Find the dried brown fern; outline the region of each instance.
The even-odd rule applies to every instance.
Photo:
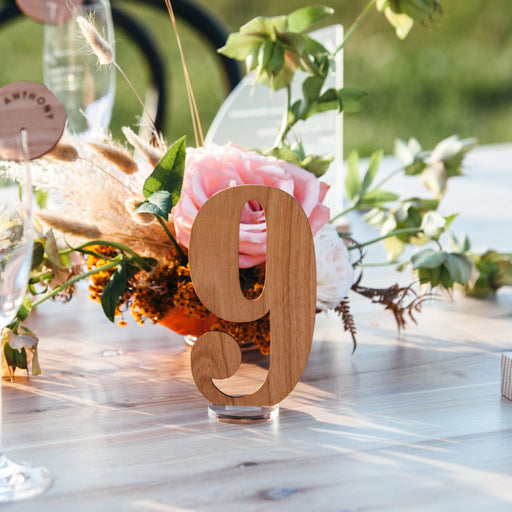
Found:
[[[339,314],[342,320],[345,332],[349,332],[352,338],[353,344],[353,349],[352,353],[354,353],[357,347],[356,328],[355,321],[353,316],[350,310],[350,305],[349,300],[350,299],[346,298],[335,308],[335,312]]]
[[[413,313],[420,313],[424,301],[433,297],[429,294],[418,295],[413,288],[414,284],[405,287],[395,284],[387,288],[371,288],[362,286],[357,282],[352,286],[352,290],[359,294],[372,300],[372,303],[382,304],[387,311],[392,311],[399,330],[405,329],[407,322],[407,317],[415,323],[416,319]]]

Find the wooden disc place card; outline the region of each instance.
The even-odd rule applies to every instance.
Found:
[[[29,159],[35,159],[49,152],[59,141],[65,128],[66,120],[65,108],[55,94],[42,84],[24,81],[9,84],[0,88],[0,138],[13,137],[25,130],[27,136],[28,152]],[[22,155],[17,156],[12,154],[12,148],[0,148],[0,158],[9,159],[22,159]]]
[[[36,21],[41,22],[62,23],[72,17],[74,12],[83,4],[83,0],[16,0],[16,4],[23,13]]]
[[[283,400],[293,389],[300,379],[308,359],[313,336],[316,306],[316,269],[313,239],[308,220],[301,206],[290,194],[273,187],[257,185],[243,185],[222,190],[209,199],[201,208],[193,225],[189,248],[189,257],[192,281],[199,299],[215,316],[231,322],[248,322],[258,320],[270,312],[270,363],[266,380],[258,390],[251,394],[240,396],[227,395],[216,386],[213,380],[230,378],[240,366],[240,348],[234,339],[226,333],[217,331],[209,332],[199,337],[192,348],[191,361],[193,377],[200,391],[212,404],[231,406],[273,406]],[[265,212],[267,240],[265,284],[262,294],[254,300],[246,298],[241,291],[239,277],[239,234],[241,213],[245,203],[258,202]]]

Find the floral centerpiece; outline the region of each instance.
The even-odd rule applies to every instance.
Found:
[[[170,145],[153,129],[150,141],[141,138],[129,128],[122,129],[130,148],[106,134],[101,140],[85,141],[66,136],[50,154],[34,163],[34,178],[41,208],[38,213],[40,235],[35,245],[29,293],[15,321],[3,333],[3,360],[11,373],[17,368],[27,368],[33,355],[32,373],[37,375],[37,335],[23,324],[33,308],[48,299],[70,300],[77,282],[89,277],[91,298],[100,303],[107,318],[124,326],[130,312],[140,324],[148,321],[164,325],[178,333],[197,336],[212,329],[231,333],[240,344],[252,342],[266,355],[269,351],[269,317],[238,325],[213,316],[198,299],[191,280],[187,252],[192,224],[201,206],[218,191],[243,184],[262,184],[280,188],[294,196],[304,209],[313,232],[317,265],[317,311],[337,311],[356,348],[356,327],[349,308],[349,291],[363,295],[392,312],[400,329],[419,310],[426,296],[412,286],[392,285],[382,290],[362,285],[363,246],[383,240],[390,257],[401,269],[411,265],[420,284],[452,290],[455,285],[482,297],[511,282],[512,266],[510,255],[490,251],[482,255],[472,254],[467,238],[452,238],[449,250],[439,243],[455,217],[443,217],[436,211],[449,178],[461,174],[463,158],[475,143],[473,139],[462,140],[455,136],[441,142],[433,151],[424,151],[416,140],[397,141],[397,154],[404,166],[396,172],[412,175],[422,174],[434,198],[405,198],[381,188],[389,177],[376,182],[382,151],[372,154],[367,171],[361,174],[358,154],[350,153],[345,185],[349,205],[345,212],[331,212],[323,203],[328,187],[321,179],[333,159],[328,155],[310,155],[295,132],[297,125],[318,113],[329,110],[356,111],[365,93],[355,88],[332,89],[324,86],[336,52],[342,49],[356,27],[374,7],[384,13],[402,39],[416,21],[425,21],[441,10],[439,0],[371,0],[347,33],[342,45],[332,53],[305,33],[313,25],[333,15],[332,9],[322,6],[306,7],[283,16],[253,19],[229,38],[221,53],[244,62],[255,79],[275,90],[285,88],[288,97],[281,129],[274,147],[251,151],[232,145],[203,145],[201,127],[187,72],[187,83],[196,136],[196,147],[186,147],[185,137]],[[239,252],[240,286],[247,298],[257,298],[265,283],[266,229],[264,213],[258,203],[246,203],[241,216]],[[335,220],[350,210],[364,210],[366,220],[382,230],[376,240],[356,242],[357,234],[337,232]],[[113,53],[89,20],[79,19],[86,40],[102,65],[116,65]],[[429,244],[410,259],[400,259],[407,244]],[[291,83],[298,78],[297,70],[302,72],[302,97],[292,98]],[[171,3],[166,0],[171,20],[175,24]]]

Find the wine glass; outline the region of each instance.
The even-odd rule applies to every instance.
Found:
[[[0,332],[13,321],[26,292],[32,257],[33,239],[32,210],[32,190],[30,176],[30,166],[28,162],[28,148],[26,131],[22,130],[19,134],[12,137],[0,136]],[[32,497],[46,490],[51,484],[52,478],[49,472],[44,468],[33,467],[15,463],[9,460],[0,449],[0,503]],[[14,160],[22,162],[15,166],[6,164],[5,160]],[[0,440],[1,436],[1,392],[0,394]]]
[[[76,15],[81,15],[91,22],[109,45],[114,49],[114,31],[110,4],[109,0],[85,0],[79,8],[71,8],[69,3],[56,0],[46,0],[46,17],[44,31],[43,66],[44,82],[59,98],[65,107],[68,120],[67,126],[69,131],[84,138],[92,138],[97,133],[102,133],[107,130],[111,119],[115,93],[115,67],[111,64],[99,65],[97,58],[87,45],[76,20]],[[71,17],[69,10],[73,9]]]

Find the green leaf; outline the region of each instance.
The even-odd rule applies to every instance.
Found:
[[[384,152],[380,150],[373,153],[370,158],[369,165],[368,169],[364,176],[362,184],[362,189],[364,193],[368,188],[369,188],[375,177],[378,171]]]
[[[302,165],[306,170],[312,173],[317,177],[322,176],[329,169],[330,165],[334,159],[332,156],[310,155],[303,160]]]
[[[270,75],[276,76],[280,73],[284,66],[285,62],[285,51],[283,45],[278,43],[274,43],[272,47],[272,52],[269,60],[267,63],[267,68]]]
[[[357,150],[352,150],[347,159],[347,172],[345,180],[345,187],[347,196],[350,201],[354,201],[360,197],[362,190],[362,186],[359,169],[359,156]]]
[[[406,244],[396,236],[392,236],[385,239],[384,243],[384,247],[387,253],[388,257],[390,261],[395,261],[403,252],[405,250]]]
[[[3,342],[3,352],[5,360],[8,366],[12,367],[15,366],[15,353],[14,355],[15,350],[11,347],[8,341],[8,340]],[[3,339],[6,337],[2,338]]]
[[[260,47],[258,54],[258,59],[257,73],[261,74],[262,73],[272,77],[276,76],[280,73],[284,66],[284,46],[279,42],[272,43],[269,41],[265,41]]]
[[[19,350],[17,349],[13,349],[14,359],[14,365],[12,365],[16,368],[27,369],[28,365],[27,355],[25,347],[24,347]]]
[[[450,253],[447,258],[445,264],[448,270],[453,281],[462,285],[463,285],[469,282],[471,278],[473,265],[471,261],[463,255],[455,253]]]
[[[160,161],[157,165],[152,173],[146,180],[143,186],[143,193],[147,200],[152,194],[162,191],[166,191],[170,193],[174,204],[179,200],[185,167],[186,151],[185,143],[186,137],[184,136],[176,142],[173,145]]]
[[[22,302],[18,311],[17,316],[22,322],[26,320],[33,308],[32,303],[29,297],[25,297]]]
[[[334,89],[327,89],[318,99],[311,98],[307,105],[306,109],[302,112],[301,119],[305,120],[310,117],[319,113],[325,112],[331,110],[340,110],[340,105],[337,91]]]
[[[373,189],[363,195],[360,202],[365,207],[373,207],[381,205],[388,202],[396,201],[399,197],[398,195],[391,192],[380,189]]]
[[[367,94],[366,92],[360,89],[354,88],[349,88],[345,87],[347,88],[340,89],[338,93],[341,107],[340,110],[347,113],[352,113],[360,111],[361,107],[361,101]]]
[[[265,155],[272,156],[278,159],[283,160],[298,166],[302,166],[302,162],[300,158],[294,150],[290,149],[290,147],[283,146],[281,147],[275,147],[270,150],[265,152]]]
[[[42,264],[44,260],[45,248],[44,239],[34,240],[33,246],[31,270],[35,270]]]
[[[449,216],[445,217],[446,223],[446,229],[449,229],[454,221],[459,215],[458,212],[457,214],[453,214]],[[463,249],[463,253],[464,252],[469,249],[469,248],[467,249]]]
[[[325,78],[321,76],[309,76],[303,83],[302,89],[304,97],[308,102],[312,102],[318,99],[325,80]]]
[[[49,193],[50,192],[39,189],[34,190],[34,195],[37,206],[41,209],[45,209],[46,207]]]
[[[461,252],[465,253],[465,252],[469,251],[471,247],[471,243],[469,238],[467,234],[465,233],[464,232],[461,236],[460,240]]]
[[[288,114],[288,115],[287,119],[289,124],[294,124],[297,120],[302,118],[304,107],[304,103],[303,101],[299,99],[293,103]]]
[[[444,263],[447,258],[447,253],[428,248],[426,248],[412,256],[411,261],[415,269],[422,268],[433,268],[440,267]]]
[[[167,220],[173,206],[172,195],[163,189],[162,191],[156,192],[149,196],[147,200],[139,205],[134,211],[134,213],[151,213]]]
[[[417,160],[407,166],[406,166],[404,170],[406,175],[411,176],[420,174],[427,168],[427,164],[422,160]]]
[[[249,21],[240,28],[240,33],[244,35],[262,35],[269,36],[272,40],[276,40],[277,34],[287,32],[287,15],[280,15],[282,16],[266,17],[259,16]]]
[[[101,303],[104,313],[111,322],[115,322],[116,309],[118,305],[119,301],[123,294],[127,284],[127,279],[124,261],[121,261],[117,268],[115,273],[113,273],[103,290],[101,298]]]
[[[425,199],[417,197],[409,197],[411,198],[404,199],[403,202],[404,207],[408,208],[413,207],[417,209],[421,212],[425,212],[435,210],[439,207],[439,199]]]
[[[305,51],[305,37],[301,34],[289,32],[284,33],[280,33],[278,39],[281,44],[290,52],[301,54]]]
[[[272,55],[273,49],[275,44],[269,40],[266,40],[260,45],[257,60],[258,68],[260,71],[266,69]]]
[[[287,16],[288,28],[289,32],[302,32],[309,28],[312,25],[330,16],[334,13],[334,9],[326,6],[321,6],[308,6],[296,10]]]
[[[261,44],[263,40],[261,36],[253,35],[246,35],[237,33],[230,34],[224,47],[220,48],[218,52],[227,57],[237,60],[244,61],[251,53],[251,52]]]

